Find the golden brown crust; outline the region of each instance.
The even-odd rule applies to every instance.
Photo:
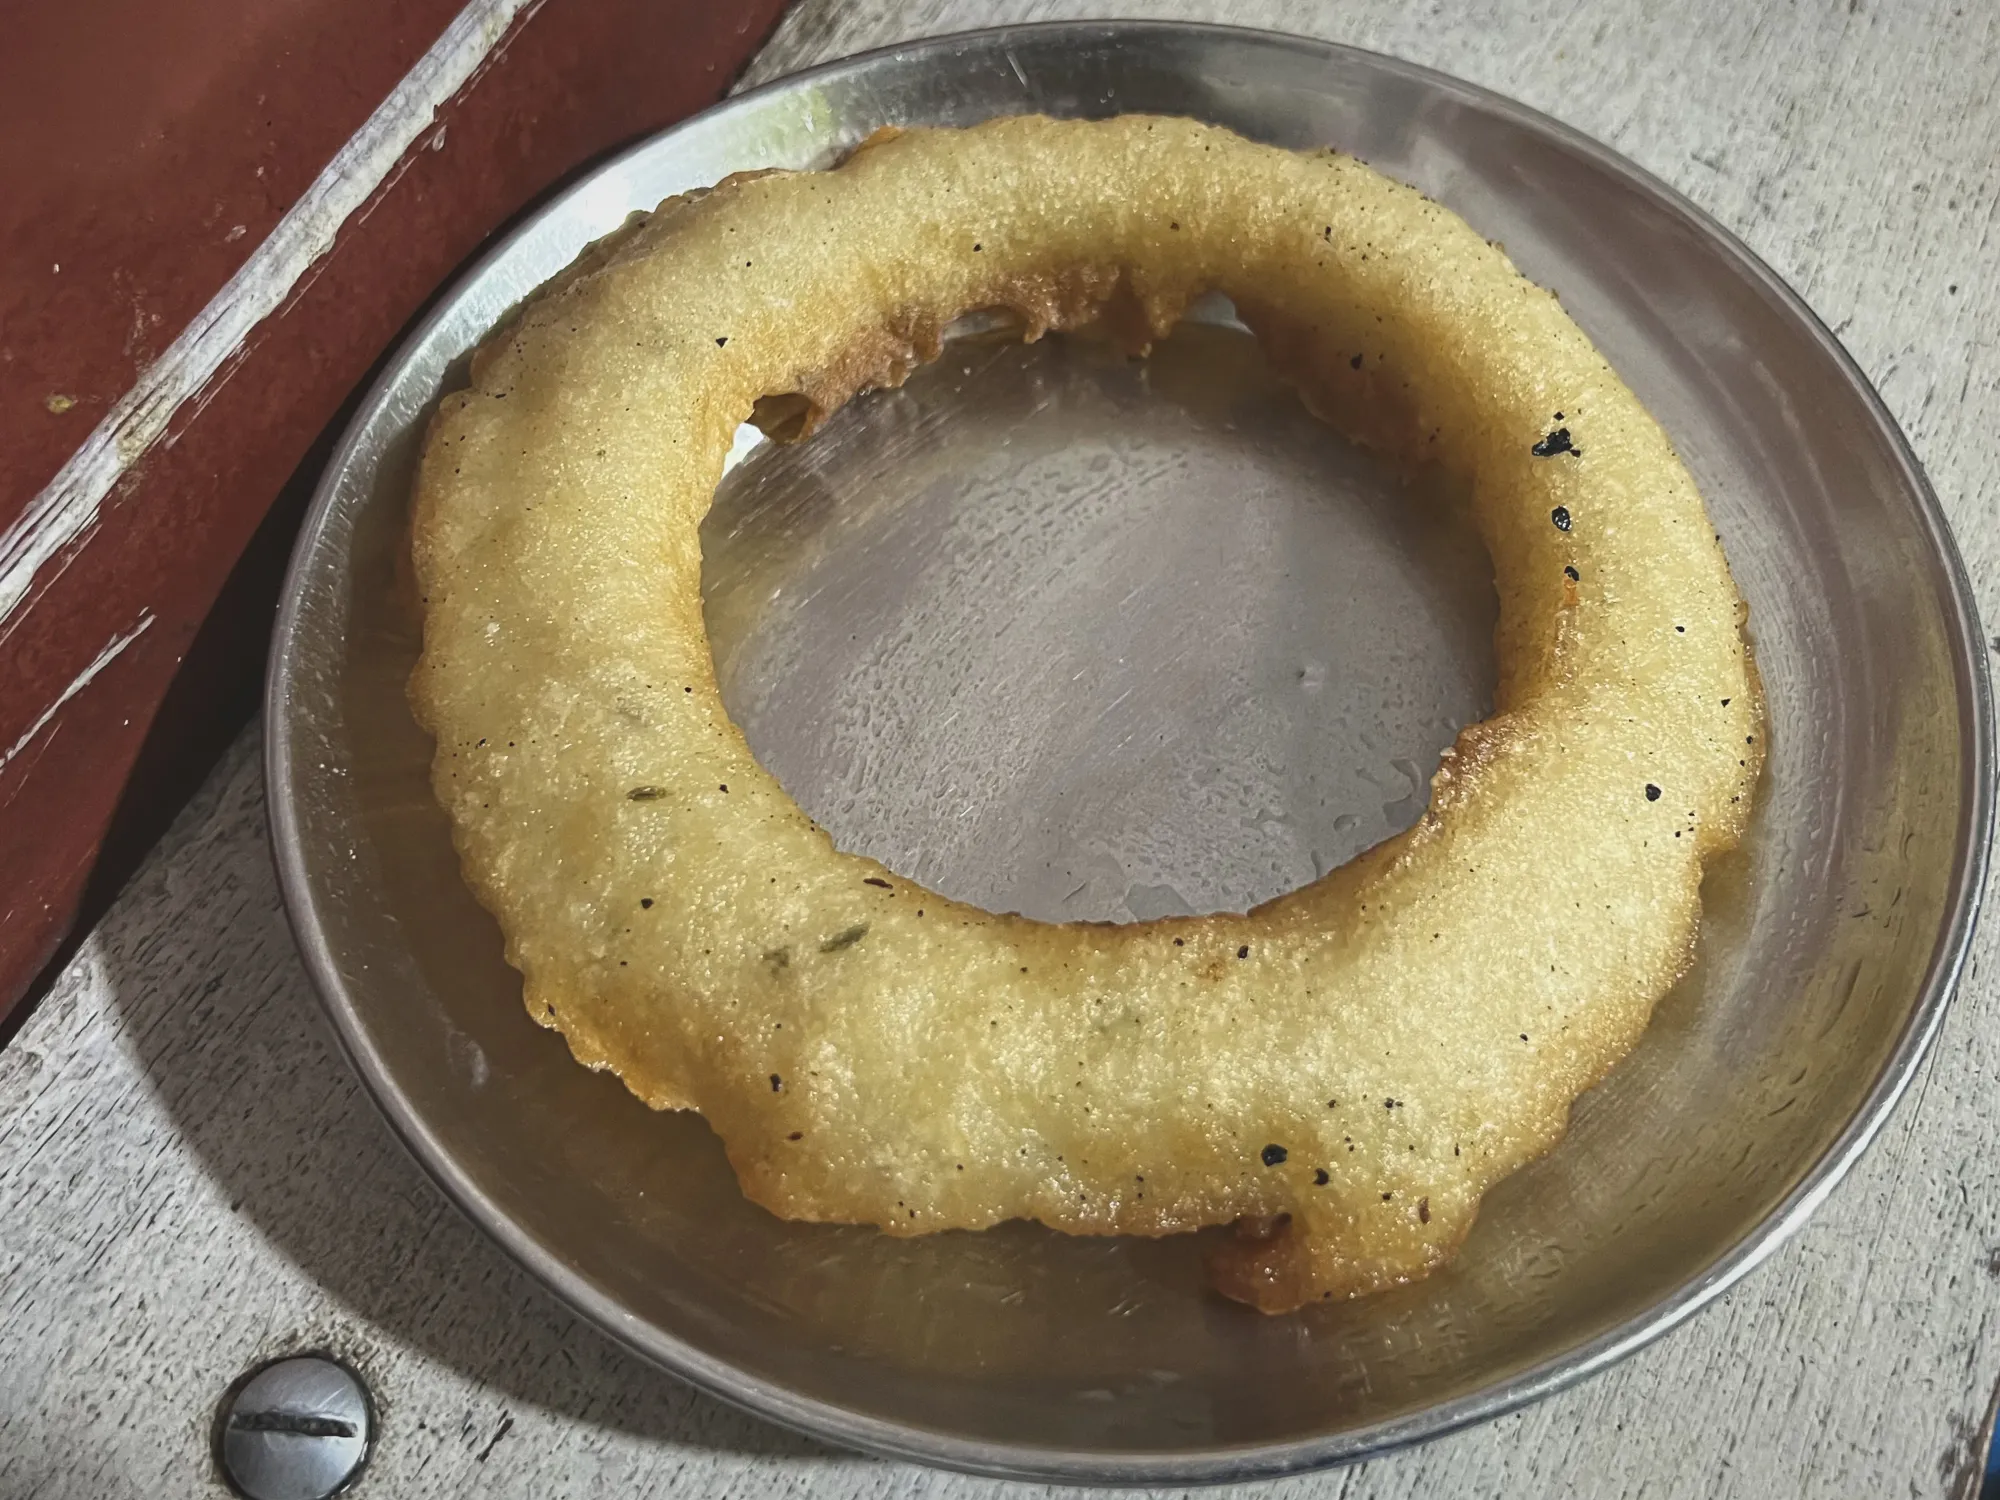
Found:
[[[1092,124],[1025,119],[879,139],[832,173],[760,175],[677,201],[546,291],[479,358],[472,390],[446,402],[430,430],[417,487],[412,544],[427,615],[411,701],[439,743],[434,775],[475,894],[499,916],[532,1011],[655,1107],[697,1107],[719,1132],[748,1195],[780,1214],[922,1233],[1028,1216],[1067,1232],[1161,1234],[1247,1219],[1285,1227],[1217,1255],[1218,1285],[1268,1311],[1421,1276],[1460,1243],[1488,1186],[1556,1141],[1573,1100],[1627,1052],[1692,952],[1702,863],[1740,838],[1763,749],[1758,703],[1732,583],[1693,485],[1661,432],[1561,309],[1458,218],[1348,158],[1283,153],[1189,121],[1128,117]],[[1228,293],[1319,409],[1398,458],[1460,475],[1494,559],[1501,602],[1499,713],[1461,736],[1419,825],[1310,886],[1249,913],[1108,927],[1045,925],[964,908],[832,847],[753,757],[720,703],[702,623],[698,529],[734,431],[762,398],[797,393],[808,420],[935,354],[944,326],[971,309],[1011,307],[1032,336],[1107,313],[1139,344],[1210,288]]]

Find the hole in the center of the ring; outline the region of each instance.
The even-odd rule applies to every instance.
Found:
[[[1021,343],[962,339],[900,389],[858,397],[802,445],[765,443],[748,427],[702,531],[706,613],[724,700],[760,760],[838,844],[960,901],[1046,920],[1126,920],[1244,908],[1307,883],[1418,818],[1442,749],[1492,707],[1494,596],[1489,559],[1465,518],[1423,486],[1408,486],[1309,414],[1240,329],[1187,322],[1142,362],[1086,336]]]

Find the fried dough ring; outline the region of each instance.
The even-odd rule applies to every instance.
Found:
[[[1346,156],[1279,151],[1188,120],[1129,116],[1095,124],[1023,118],[882,139],[831,172],[745,176],[677,201],[588,254],[480,351],[470,389],[447,398],[429,431],[412,535],[426,618],[411,700],[438,745],[433,776],[475,893],[499,917],[532,1014],[655,1108],[699,1109],[721,1137],[746,1194],[778,1215],[920,1233],[1027,1217],[1071,1233],[1162,1235],[1235,1220],[1279,1229],[1237,1239],[1211,1263],[1220,1290],[1271,1312],[1406,1280],[1439,1264],[1466,1234],[1486,1187],[1555,1143],[1574,1099],[1625,1054],[1692,955],[1703,861],[1738,842],[1761,756],[1760,712],[1736,591],[1694,485],[1658,427],[1560,307],[1455,215]],[[699,530],[735,431],[761,397],[798,392],[816,417],[936,354],[945,324],[970,309],[1012,307],[1037,335],[1101,316],[1141,342],[1211,288],[1225,292],[1310,400],[1381,447],[1438,464],[1467,480],[1500,595],[1497,710],[1448,750],[1420,824],[1313,884],[1249,912],[1111,926],[1046,924],[959,905],[835,847],[755,759],[720,700],[703,619]]]

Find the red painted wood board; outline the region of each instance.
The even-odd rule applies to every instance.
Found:
[[[173,799],[250,699],[303,474],[249,558],[244,549],[343,401],[427,299],[494,229],[575,166],[714,101],[775,24],[785,0],[477,0],[462,10],[438,0],[206,0],[168,13],[113,0],[109,11],[34,0],[15,17],[0,73],[0,1014],[19,998],[69,930],[140,750],[152,730],[138,811],[127,805],[122,843],[161,825]]]

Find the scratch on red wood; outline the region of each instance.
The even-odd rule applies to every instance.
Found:
[[[154,623],[155,615],[146,610],[130,630],[112,639],[83,670],[43,711],[17,740],[0,755],[0,772],[4,772],[24,750],[56,716],[62,707],[84,689],[114,660]]]

